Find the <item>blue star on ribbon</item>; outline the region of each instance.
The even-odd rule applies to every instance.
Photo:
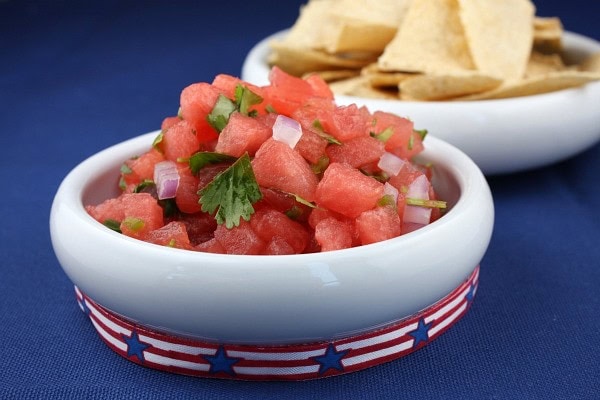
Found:
[[[324,355],[312,357],[314,360],[320,364],[319,371],[319,375],[323,375],[327,371],[330,369],[334,369],[340,371],[344,370],[341,360],[349,351],[349,349],[341,351],[337,351],[331,343],[328,346]]]
[[[127,357],[135,356],[143,363],[145,360],[143,352],[147,349],[150,345],[140,341],[138,333],[134,329],[129,337],[123,334],[121,335],[127,346]]]
[[[433,321],[426,324],[423,317],[418,322],[417,328],[413,331],[408,334],[413,337],[414,341],[413,348],[416,348],[420,342],[427,342],[429,339],[428,332],[430,328],[433,323]]]
[[[229,357],[226,353],[224,347],[220,346],[214,356],[204,355],[203,358],[210,363],[210,372],[214,374],[219,372],[223,372],[235,377],[235,372],[233,369],[234,364],[241,360],[240,358]]]
[[[475,284],[471,284],[469,288],[469,290],[465,296],[465,300],[466,299],[468,303],[472,302],[475,294],[475,288],[476,288]]]

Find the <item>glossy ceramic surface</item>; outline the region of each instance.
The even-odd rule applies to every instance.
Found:
[[[178,335],[223,343],[299,343],[333,339],[371,330],[413,315],[444,297],[465,280],[482,259],[490,241],[494,219],[493,201],[487,182],[479,169],[463,152],[432,136],[427,137],[422,158],[434,164],[434,184],[441,198],[446,199],[451,207],[441,219],[423,228],[392,240],[350,249],[325,253],[283,256],[244,256],[208,254],[158,246],[124,236],[110,230],[91,218],[84,209],[84,204],[94,204],[117,194],[118,170],[124,159],[141,153],[150,146],[157,132],[152,132],[113,146],[87,159],[69,173],[57,191],[51,211],[50,227],[53,246],[61,266],[75,285],[100,304],[116,313],[145,326]]]

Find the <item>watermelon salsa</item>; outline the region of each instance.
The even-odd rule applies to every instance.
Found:
[[[355,105],[337,106],[332,93],[325,82],[316,75],[303,78],[294,77],[275,67],[270,71],[270,85],[259,87],[225,74],[216,76],[212,83],[194,83],[182,90],[178,115],[164,118],[159,135],[145,153],[125,161],[121,168],[119,185],[123,193],[96,205],[85,206],[88,214],[109,228],[128,236],[156,244],[195,251],[230,254],[255,254],[278,255],[337,250],[386,240],[414,230],[439,218],[447,205],[438,199],[430,182],[431,166],[415,164],[411,159],[423,150],[424,131],[415,130],[411,121],[393,114],[379,111],[371,113],[367,108]]]

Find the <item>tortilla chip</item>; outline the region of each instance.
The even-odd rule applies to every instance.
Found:
[[[368,75],[366,75],[371,86],[378,88],[396,88],[402,82],[415,76],[415,73],[389,72],[381,72],[379,73],[375,73]]]
[[[303,75],[303,77],[313,74],[320,76],[324,81],[328,82],[328,83],[347,79],[359,76],[361,70],[355,69],[343,69],[339,70],[334,70],[320,71],[310,72],[307,74]]]
[[[373,62],[375,57],[368,58],[368,56],[363,54],[357,55],[338,56],[329,54],[309,48],[290,46],[280,42],[272,42],[271,45],[272,50],[267,60],[270,65],[277,65],[287,72],[293,75],[300,76],[310,72],[326,70],[345,69],[359,69]]]
[[[535,12],[535,6],[528,0],[504,0],[500,1],[478,0],[458,0],[460,7],[460,18],[463,24],[467,41],[473,61],[477,69],[484,74],[504,79],[520,79],[524,74],[533,43],[533,20]]]
[[[397,27],[391,27],[369,23],[362,21],[341,21],[337,26],[337,32],[326,45],[325,50],[331,53],[336,53],[350,51],[369,51],[381,53],[385,47],[392,39],[395,35],[397,31]]]
[[[531,77],[548,74],[548,73],[563,70],[566,68],[562,59],[559,54],[545,54],[535,51],[533,51],[531,55],[526,69],[525,76],[526,78]]]
[[[488,91],[497,87],[502,83],[502,80],[474,72],[470,73],[445,75],[422,75],[402,81],[399,85],[401,99],[406,100],[431,101],[432,100],[445,100],[459,96],[461,96]]]
[[[534,19],[534,49],[539,52],[546,53],[559,53],[562,49],[562,37],[564,30],[561,20],[557,17],[536,17]]]
[[[499,99],[526,96],[547,93],[565,89],[578,87],[590,82],[600,80],[600,73],[586,72],[582,72],[570,70],[552,72],[545,75],[541,75],[526,79],[505,84],[494,90],[476,95],[456,99],[459,100],[476,100]]]
[[[300,15],[286,36],[270,42],[271,52],[267,61],[271,66],[277,65],[288,73],[298,76],[316,73],[329,83],[336,94],[376,98],[418,100],[478,100],[533,95],[578,86],[600,78],[600,54],[591,56],[581,64],[581,54],[562,50],[563,25],[558,17],[540,17],[535,15],[535,7],[531,0],[377,0],[309,0],[300,10]]]
[[[333,82],[329,85],[332,91],[337,95],[342,95],[364,97],[378,99],[398,99],[398,94],[397,90],[391,91],[377,89],[372,87],[364,76],[358,76],[350,79]]]
[[[390,89],[397,89],[399,83],[404,80],[415,76],[415,73],[395,72],[387,72],[379,70],[376,63],[374,63],[362,68],[360,72],[361,75],[366,77],[371,86],[375,88]]]
[[[550,32],[554,32],[558,31],[562,33],[563,27],[560,18],[556,17],[547,17],[535,16],[533,21],[534,33],[536,37],[539,33]]]
[[[580,71],[595,72],[600,73],[600,53],[594,53],[586,58],[580,65],[579,68]]]
[[[301,7],[299,16],[286,37],[280,41],[292,47],[304,47],[322,51],[332,54],[351,52],[367,52],[380,54],[395,35],[408,6],[414,0],[379,0],[375,2],[368,0],[312,0]]]
[[[329,12],[328,23],[330,27],[331,36],[325,39],[325,50],[332,53],[362,51],[381,53],[396,34],[398,28],[402,22],[409,5],[414,0],[379,0],[375,2],[371,0],[340,0],[328,2],[332,4]]]
[[[458,8],[456,0],[419,0],[412,3],[397,34],[388,45],[378,61],[379,68],[383,71],[397,71],[431,73],[444,73],[474,69],[474,65],[471,58],[463,29],[458,13]]]
[[[332,1],[313,1],[301,6],[298,18],[285,36],[274,42],[281,45],[295,48],[324,49],[325,45],[323,38],[331,37],[333,34],[332,25],[328,23],[329,14],[328,13],[331,8]]]

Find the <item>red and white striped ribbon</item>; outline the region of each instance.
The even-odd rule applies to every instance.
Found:
[[[193,376],[250,380],[304,380],[331,376],[357,371],[402,357],[426,345],[443,333],[463,316],[471,305],[477,288],[479,271],[477,266],[467,280],[445,297],[422,312],[383,328],[355,336],[326,342],[272,346],[221,344],[173,336],[153,330],[124,319],[99,305],[75,287],[78,303],[90,320],[104,342],[114,351],[132,362],[155,369]]]

